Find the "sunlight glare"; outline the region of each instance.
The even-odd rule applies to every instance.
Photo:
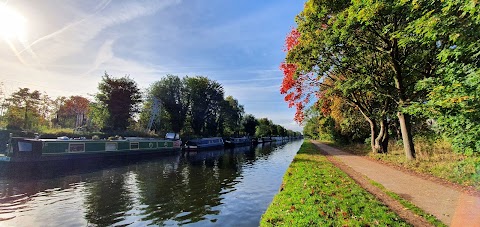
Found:
[[[7,40],[13,39],[15,38],[19,40],[24,40],[26,33],[26,19],[21,14],[5,5],[0,5],[0,36]]]

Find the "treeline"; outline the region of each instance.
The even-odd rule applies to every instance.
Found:
[[[297,108],[296,120],[305,122],[305,135],[347,142],[366,140],[371,146],[373,152],[388,152],[388,140],[394,139],[403,145],[407,159],[415,159],[414,136],[448,139],[455,151],[470,154],[480,152],[480,56],[480,8],[475,1],[436,0],[432,1],[322,1],[308,0],[302,12],[296,18],[297,25],[286,38],[286,57],[281,66],[284,76],[281,91],[289,105]],[[305,107],[314,96],[319,99],[311,109]]]
[[[74,129],[76,133],[85,133],[102,132],[108,134],[114,134],[123,135],[128,131],[130,135],[152,133],[163,135],[167,132],[177,132],[188,137],[203,136],[296,136],[300,134],[274,124],[268,118],[256,119],[253,115],[244,113],[244,107],[232,96],[225,97],[223,86],[217,82],[202,76],[180,78],[177,76],[169,75],[154,83],[147,90],[142,92],[135,81],[127,76],[118,78],[113,77],[106,72],[98,86],[98,91],[93,97],[93,101],[81,96],[59,97],[54,99],[36,90],[32,91],[28,88],[20,88],[2,101],[0,117],[1,127],[13,130],[23,130],[47,133],[64,129]]]

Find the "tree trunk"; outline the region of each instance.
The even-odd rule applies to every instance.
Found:
[[[411,160],[415,159],[415,151],[412,137],[411,130],[410,118],[408,114],[405,114],[399,111],[397,114],[399,120],[402,136],[403,143],[404,145],[404,149],[407,160]]]
[[[369,122],[371,130],[371,148],[373,153],[378,153],[378,150],[376,149],[375,142],[377,135],[377,129],[376,122],[373,120],[367,118],[368,123]]]
[[[380,130],[377,137],[375,138],[374,142],[374,146],[376,153],[387,153],[388,149],[388,124],[386,119],[382,119],[380,122]]]
[[[24,120],[24,130],[26,130],[28,125],[28,106],[29,105],[25,104]]]

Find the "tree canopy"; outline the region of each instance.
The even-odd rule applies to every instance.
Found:
[[[96,96],[97,100],[104,105],[108,113],[107,123],[105,126],[109,130],[126,130],[129,125],[129,120],[133,114],[139,111],[138,105],[141,101],[141,93],[135,81],[126,76],[119,78],[115,78],[105,73],[101,81],[98,86],[99,92]]]

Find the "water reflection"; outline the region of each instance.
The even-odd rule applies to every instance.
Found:
[[[202,225],[208,223],[224,224],[232,223],[255,223],[277,190],[283,173],[302,142],[293,142],[286,146],[281,144],[265,144],[254,147],[243,147],[231,149],[183,153],[165,157],[150,157],[141,159],[99,160],[86,163],[67,163],[50,165],[18,166],[0,166],[0,225],[28,226],[61,225],[96,225],[100,226],[133,224],[138,225]],[[238,204],[246,203],[242,200],[258,201],[266,197],[271,198],[261,202],[263,207],[255,214],[239,212],[233,216],[230,211]],[[274,182],[265,189],[259,183]]]

